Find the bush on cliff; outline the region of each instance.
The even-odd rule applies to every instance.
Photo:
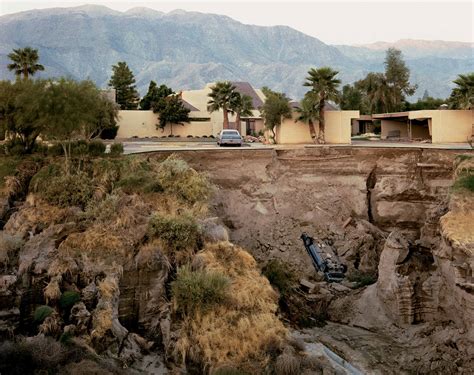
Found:
[[[206,312],[215,305],[226,302],[230,281],[228,277],[217,272],[209,272],[202,270],[193,271],[187,266],[183,266],[178,269],[176,279],[171,285],[172,289],[172,293],[175,305],[178,311],[186,315],[192,314],[199,310],[201,312]]]
[[[159,165],[157,176],[160,183],[166,192],[174,194],[180,198],[190,203],[194,203],[207,200],[212,192],[212,187],[207,177],[199,173],[190,167],[187,162],[174,155],[171,155]]]
[[[178,264],[182,264],[184,260],[188,260],[201,245],[202,241],[200,228],[194,217],[189,214],[183,214],[176,216],[166,216],[156,212],[150,219],[148,233],[151,238],[158,238],[163,244],[168,255]]]

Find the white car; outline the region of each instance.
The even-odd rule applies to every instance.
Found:
[[[243,142],[242,138],[240,134],[237,130],[225,129],[227,130],[223,130],[218,134],[217,139],[217,143],[220,147],[228,145],[233,146],[241,147],[243,143]]]

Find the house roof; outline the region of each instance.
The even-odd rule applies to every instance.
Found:
[[[337,107],[332,104],[328,102],[326,102],[324,108],[325,111],[337,111],[338,109]],[[295,100],[289,102],[289,103],[292,109],[295,109],[300,108],[300,102],[298,101],[293,101]]]
[[[236,91],[243,95],[247,95],[251,97],[252,98],[253,106],[256,110],[257,109],[263,105],[263,102],[257,93],[251,85],[247,82],[241,82],[237,81],[235,82],[230,82],[236,87]]]
[[[185,100],[181,98],[181,99],[183,106],[191,111],[199,111],[199,109],[195,107]]]

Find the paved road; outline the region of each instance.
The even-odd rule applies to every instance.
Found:
[[[220,147],[214,142],[167,142],[133,141],[123,142],[125,154],[129,154],[159,151],[184,151],[207,150],[212,150],[216,151],[233,149],[238,150],[268,149],[272,149],[272,146],[265,145],[258,143],[250,144],[246,144],[241,147]]]
[[[374,148],[401,148],[434,149],[443,149],[464,151],[473,149],[468,143],[462,144],[439,144],[396,142],[372,141],[353,141],[351,145],[347,144],[343,144],[319,145],[315,144],[297,145],[264,145],[259,143],[245,144],[240,148],[220,147],[214,142],[174,142],[142,141],[138,140],[136,141],[127,141],[123,142],[125,154],[129,154],[159,151],[185,151],[208,150],[218,151],[227,150],[237,150],[274,149],[299,149],[303,148],[336,147]]]

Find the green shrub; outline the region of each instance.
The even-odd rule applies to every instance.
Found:
[[[0,158],[0,188],[4,187],[5,183],[5,177],[9,176],[13,176],[16,174],[17,168],[17,167],[22,159],[18,157],[6,157],[8,156]]]
[[[174,194],[188,202],[193,203],[200,201],[206,201],[209,197],[212,191],[212,186],[209,181],[204,175],[200,174],[190,167],[187,162],[173,155],[172,155],[161,163],[158,169],[158,179],[164,190]]]
[[[34,321],[38,323],[41,323],[54,312],[53,308],[52,308],[49,306],[43,305],[36,308],[34,314]]]
[[[355,270],[347,275],[347,280],[356,283],[355,288],[360,288],[369,285],[373,284],[377,281],[377,277],[375,274],[371,273],[366,273]]]
[[[230,281],[228,277],[216,272],[209,272],[201,270],[192,272],[188,266],[178,268],[176,279],[172,284],[172,294],[178,310],[185,314],[190,314],[197,311],[206,311],[213,306],[225,302],[227,298],[228,289],[230,285]]]
[[[161,239],[170,250],[193,249],[197,249],[201,241],[201,236],[200,229],[196,221],[191,215],[185,214],[177,216],[166,216],[156,213],[151,217],[148,232],[150,236]]]
[[[104,154],[106,149],[106,145],[100,140],[93,140],[88,143],[88,154],[91,156],[96,157],[100,156]]]
[[[472,192],[474,192],[474,174],[469,174],[471,175],[465,175],[458,178],[453,186],[457,189],[466,189]]]
[[[74,304],[80,301],[80,295],[78,292],[72,291],[65,291],[61,296],[59,302],[60,305],[63,310],[67,310],[71,308]]]
[[[60,156],[64,155],[64,153],[62,145],[58,143],[55,143],[48,148],[48,150],[47,154],[50,156]]]
[[[24,144],[19,140],[15,138],[15,139],[10,140],[5,143],[5,151],[7,155],[16,156],[20,156],[26,154],[26,152]]]
[[[296,280],[296,276],[294,272],[288,264],[280,260],[276,259],[271,259],[267,264],[262,271],[263,275],[267,277],[271,284],[279,290],[282,295],[287,294],[291,289]]]
[[[40,142],[36,142],[33,148],[33,153],[37,153],[46,156],[48,153],[48,148],[47,144]]]
[[[245,372],[230,366],[223,366],[225,367],[221,367],[215,370],[210,374],[214,375],[247,375],[249,374]]]
[[[111,139],[115,139],[116,136],[118,131],[119,126],[114,126],[109,128],[103,129],[100,135],[100,138],[109,140]]]
[[[49,203],[55,205],[62,207],[77,206],[84,208],[92,197],[93,196],[94,188],[92,181],[85,173],[77,173],[79,174],[49,176],[51,177],[44,178],[44,176],[36,177],[32,180],[33,184],[30,184],[35,192]],[[51,173],[54,173],[54,168],[52,168]]]
[[[111,155],[116,156],[123,154],[124,150],[123,144],[121,143],[113,143],[110,148],[110,153]]]

